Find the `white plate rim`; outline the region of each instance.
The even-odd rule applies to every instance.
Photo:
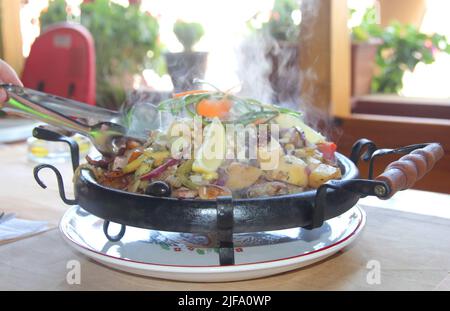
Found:
[[[315,262],[319,258],[324,258],[333,254],[351,244],[359,235],[365,226],[366,220],[366,213],[359,205],[355,205],[352,209],[357,209],[360,214],[359,222],[356,228],[338,241],[325,247],[307,253],[289,257],[253,263],[245,263],[226,266],[215,265],[203,266],[198,266],[161,264],[144,262],[121,258],[116,257],[93,250],[86,246],[81,245],[72,239],[63,227],[63,222],[70,209],[65,213],[60,222],[59,229],[62,234],[63,238],[77,250],[83,254],[100,262],[106,263],[117,266],[122,266],[133,269],[158,272],[169,273],[202,274],[208,274],[212,273],[217,274],[236,272],[246,272],[258,270],[274,269],[298,264],[306,261]]]

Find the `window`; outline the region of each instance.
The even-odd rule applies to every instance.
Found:
[[[448,86],[448,82],[450,75],[450,55],[442,52],[437,52],[435,63],[428,65],[422,64],[418,64],[414,72],[405,74],[404,81],[404,87],[401,95],[415,97],[442,98],[450,99],[450,89]],[[447,14],[450,10],[450,2],[446,1],[427,0],[426,5],[427,5],[422,24],[420,28],[423,32],[430,33],[439,33],[446,36],[450,39],[450,21]]]
[[[450,69],[450,55],[432,48],[435,59],[434,63],[430,64],[418,63],[413,71],[406,70],[402,80],[404,86],[395,94],[368,94],[364,96],[356,96],[353,100],[353,112],[362,113],[401,116],[450,119],[450,90],[447,85]],[[348,23],[351,28],[361,22],[361,18],[368,7],[375,6],[381,17],[381,25],[385,26],[397,20],[404,24],[410,23],[416,26],[421,32],[429,34],[438,33],[450,39],[450,22],[445,13],[450,8],[450,4],[446,1],[426,0],[405,1],[401,0],[388,1],[382,0],[375,1],[371,0],[360,1],[348,0],[349,7],[356,11]]]

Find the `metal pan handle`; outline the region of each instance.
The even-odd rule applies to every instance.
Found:
[[[358,194],[361,198],[369,195],[376,196],[380,199],[390,199],[396,192],[410,188],[421,178],[430,171],[439,159],[443,157],[444,151],[441,145],[437,143],[433,143],[413,145],[395,149],[377,149],[371,140],[363,139],[354,144],[352,155],[352,161],[357,162],[363,149],[368,149],[362,156],[363,160],[370,161],[370,170],[369,175],[372,175],[373,160],[377,157],[387,154],[409,153],[387,166],[384,172],[373,180],[371,178],[367,179],[331,180],[319,187],[316,194],[314,207],[311,214],[311,223],[309,229],[320,227],[323,223],[325,219],[325,211],[329,208],[330,202],[328,198],[328,190],[331,189],[348,191]]]

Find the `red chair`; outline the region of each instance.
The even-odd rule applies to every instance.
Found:
[[[87,103],[95,106],[96,91],[95,74],[96,70],[95,61],[95,52],[94,39],[88,30],[81,25],[73,23],[60,23],[49,27],[46,31],[37,38],[31,48],[30,54],[25,64],[22,80],[26,87]]]

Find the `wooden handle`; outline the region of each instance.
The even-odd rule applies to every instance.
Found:
[[[438,160],[443,157],[444,151],[441,145],[437,143],[432,143],[423,148],[414,150],[409,154],[402,157],[398,160],[390,164],[381,175],[374,179],[385,182],[389,186],[390,190],[389,196],[383,199],[388,199],[398,191],[410,188],[415,184],[417,180],[421,179],[424,175],[430,171]]]

